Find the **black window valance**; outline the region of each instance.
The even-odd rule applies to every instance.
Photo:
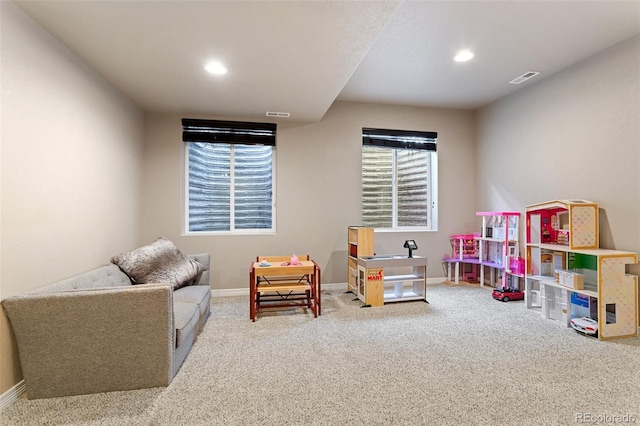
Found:
[[[276,124],[272,123],[243,122],[214,120],[192,119],[182,118],[183,136],[183,142],[199,142],[252,145],[261,145],[276,146]]]
[[[363,128],[363,145],[384,147],[436,151],[437,149],[437,132],[413,131]]]

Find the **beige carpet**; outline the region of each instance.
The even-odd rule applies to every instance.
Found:
[[[261,315],[255,323],[249,322],[248,297],[214,298],[211,319],[170,387],[43,400],[19,400],[0,416],[1,425],[568,425],[596,420],[633,419],[640,424],[640,338],[603,342],[585,337],[524,307],[523,302],[494,302],[487,287],[437,285],[428,287],[429,304],[418,302],[391,304],[378,308],[362,308],[352,294],[339,291],[323,292],[323,315],[316,319],[301,309]]]

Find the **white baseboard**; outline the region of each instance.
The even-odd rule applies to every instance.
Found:
[[[220,297],[241,296],[249,296],[249,288],[239,288],[237,289],[230,289],[212,290],[212,298]],[[322,284],[322,288],[328,290],[337,290],[344,289],[346,292],[347,284],[346,282],[344,283],[332,283]],[[431,285],[440,284],[447,279],[444,277],[439,277],[435,278],[427,278],[427,285]]]
[[[220,297],[241,296],[248,296],[249,294],[249,289],[247,288],[239,288],[237,289],[222,289],[220,290],[212,289],[212,298]]]
[[[0,395],[0,413],[10,406],[23,395],[26,391],[24,380],[21,381],[5,392]]]

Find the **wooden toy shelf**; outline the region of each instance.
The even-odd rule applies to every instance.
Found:
[[[374,228],[357,226],[348,226],[348,256],[347,261],[348,265],[347,290],[357,294],[357,276],[358,275],[357,260],[358,256],[370,256],[374,255]]]

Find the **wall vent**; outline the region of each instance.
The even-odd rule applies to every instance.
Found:
[[[511,84],[520,84],[540,74],[540,72],[529,71],[518,77],[509,82]]]
[[[267,111],[266,114],[267,117],[271,117],[286,118],[290,117],[290,113],[286,112],[277,112]]]

